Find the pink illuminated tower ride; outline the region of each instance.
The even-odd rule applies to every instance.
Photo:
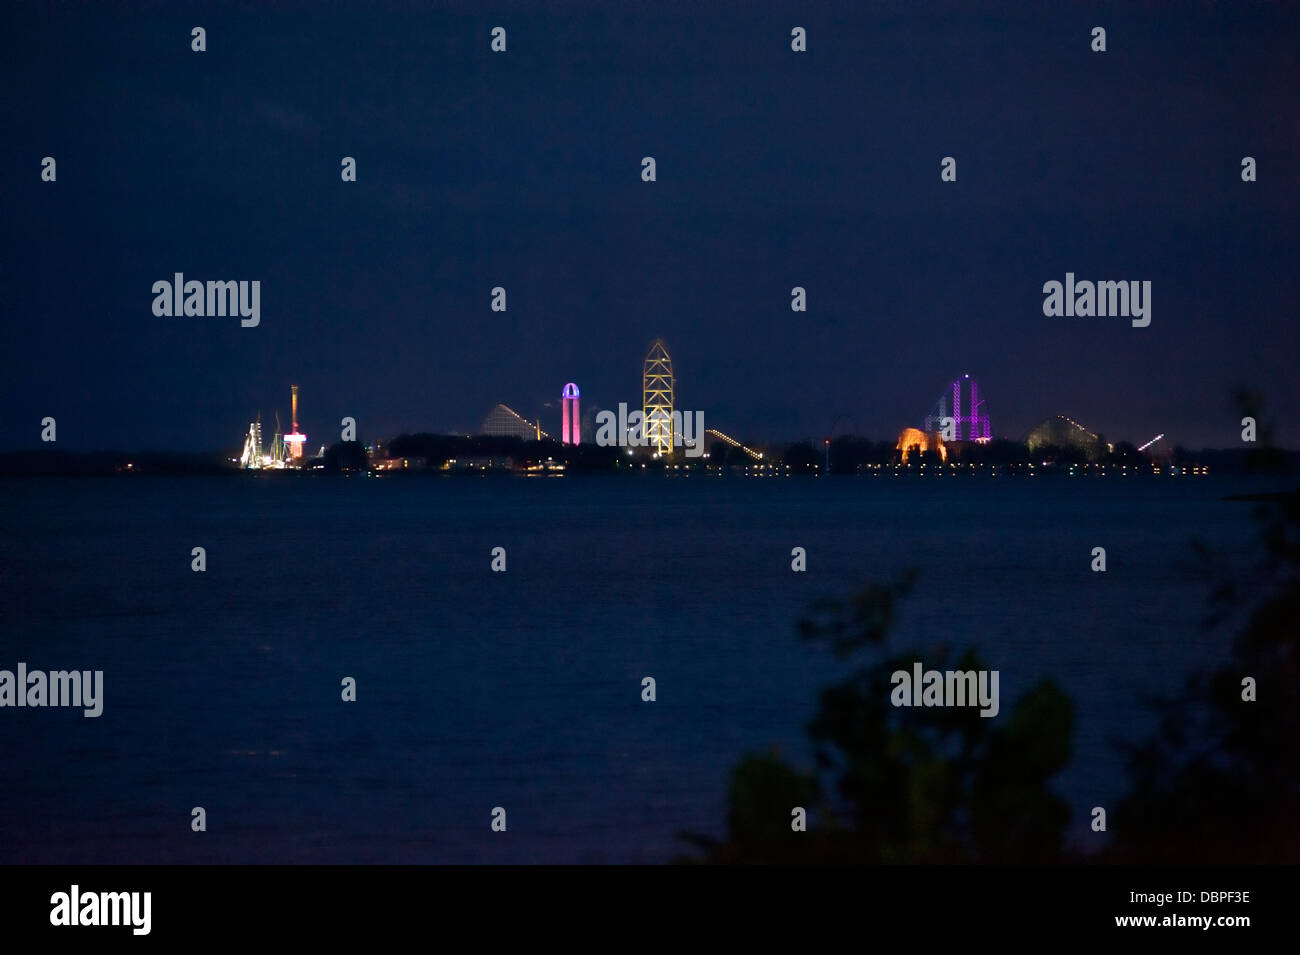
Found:
[[[579,390],[577,385],[573,383],[567,383],[564,387],[562,395],[562,443],[576,445],[580,443],[580,433]]]

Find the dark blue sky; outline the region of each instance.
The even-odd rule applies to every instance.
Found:
[[[683,4],[463,4],[216,7],[176,4],[118,10],[93,4],[4,12],[3,287],[5,303],[0,449],[38,445],[40,418],[57,417],[60,448],[237,448],[252,413],[287,415],[289,383],[302,385],[302,423],[314,448],[352,414],[366,441],[406,431],[473,429],[497,400],[534,415],[572,379],[595,403],[640,402],[640,362],[653,337],[664,336],[674,358],[680,407],[704,410],[706,425],[756,440],[821,436],[840,413],[879,439],[918,422],[948,381],[966,371],[979,378],[997,435],[1017,437],[1043,416],[1063,412],[1111,438],[1143,441],[1160,431],[1186,446],[1232,446],[1239,436],[1226,394],[1238,382],[1264,390],[1275,415],[1300,404],[1296,359],[1300,5],[1034,4],[984,15],[955,4]],[[1082,278],[1152,281],[1152,325],[1139,330],[1120,318],[1044,318],[1042,285],[1070,271]],[[151,284],[180,270],[190,279],[261,279],[261,325],[249,330],[230,318],[154,317]],[[809,53],[790,52],[792,26],[807,27]],[[507,28],[509,52],[489,52],[491,27]],[[957,157],[958,182],[940,182],[940,157]],[[793,285],[808,288],[808,313],[789,310]],[[1259,182],[1240,182],[1242,156],[1258,159]],[[190,27],[206,27],[208,52],[190,52]],[[340,182],[342,156],[357,157],[358,182]],[[490,311],[490,289],[507,288],[509,312]],[[1106,27],[1108,53],[1090,51],[1091,27]],[[40,182],[40,160],[57,158],[58,183]],[[657,158],[658,182],[640,181],[644,155]],[[1282,442],[1300,445],[1300,426],[1282,422]]]

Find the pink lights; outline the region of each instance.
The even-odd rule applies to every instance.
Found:
[[[577,385],[573,383],[567,383],[564,387],[562,394],[562,443],[576,445],[580,443],[581,430],[580,425],[579,398],[579,390]]]

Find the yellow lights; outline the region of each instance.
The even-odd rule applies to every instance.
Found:
[[[764,456],[763,453],[745,446],[732,437],[715,429],[706,429],[706,434],[718,439],[734,448],[737,448],[755,460],[762,460]]]
[[[643,418],[644,435],[649,445],[662,455],[671,455],[674,445],[673,411],[675,394],[675,381],[670,357],[662,340],[656,340],[652,345],[643,363]]]

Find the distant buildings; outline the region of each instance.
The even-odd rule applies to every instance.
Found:
[[[428,463],[427,459],[422,457],[400,457],[396,458],[383,456],[382,451],[377,450],[369,455],[370,466],[373,471],[386,471],[417,470],[427,467]]]
[[[645,454],[637,455],[625,448],[606,457],[596,447],[560,452],[532,443],[555,439],[540,427],[540,420],[530,420],[505,404],[496,404],[483,420],[478,435],[404,435],[403,456],[392,456],[380,445],[368,449],[360,464],[345,464],[378,472],[403,470],[564,472],[654,466]],[[918,427],[906,427],[897,435],[892,461],[906,464],[918,460],[914,456],[934,452],[941,463],[978,466],[1021,463],[1033,467],[1026,455],[1053,448],[1070,453],[1038,456],[1071,462],[1102,462],[1113,458],[1115,448],[1077,422],[1060,415],[1043,420],[1026,434],[1023,442],[1002,441],[981,449],[968,446],[989,444],[993,438],[986,401],[975,378],[965,374],[951,382]],[[676,382],[671,358],[663,341],[656,338],[643,359],[641,440],[657,459],[672,456],[677,440],[691,433],[676,422]],[[238,465],[248,469],[276,469],[308,466],[334,468],[338,462],[304,461],[306,434],[300,431],[298,417],[299,386],[291,385],[292,433],[282,435],[278,413],[270,445],[264,442],[260,412],[248,427]],[[698,440],[711,440],[724,446],[717,467],[744,467],[747,472],[766,463],[764,454],[715,429],[702,432]],[[559,441],[570,449],[582,443],[583,425],[578,384],[567,382],[560,397],[561,424]],[[852,439],[870,448],[865,452],[847,443],[841,453],[876,469],[891,460],[888,443]],[[1121,444],[1121,454],[1130,454],[1130,463],[1165,437],[1161,435],[1139,448]],[[669,470],[688,467],[691,462],[658,462]],[[639,425],[623,419],[617,426],[627,434]],[[827,474],[835,443],[826,438]],[[597,406],[588,396],[587,409],[589,417]],[[560,459],[541,460],[548,449]],[[341,445],[350,454],[361,445]]]
[[[514,459],[508,456],[471,456],[453,458],[449,459],[441,464],[440,469],[444,471],[513,471],[517,467]]]

